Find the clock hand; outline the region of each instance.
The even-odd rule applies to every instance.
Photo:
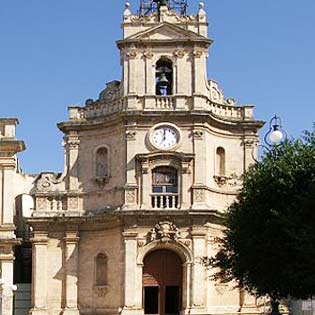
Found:
[[[164,128],[163,133],[163,141],[167,140],[166,139],[166,130]]]

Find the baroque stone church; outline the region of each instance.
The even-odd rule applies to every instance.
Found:
[[[58,123],[58,128],[64,133],[65,155],[65,169],[63,173],[43,173],[32,175],[21,172],[17,162],[17,154],[25,149],[24,142],[15,138],[16,119],[0,119],[0,214],[1,314],[32,315],[64,315],[225,314],[257,314],[263,312],[263,302],[234,287],[211,279],[213,272],[203,262],[205,257],[212,257],[219,248],[216,240],[222,233],[221,215],[235,198],[242,183],[242,175],[253,160],[259,130],[264,123],[253,117],[253,106],[237,104],[233,98],[225,98],[216,81],[207,79],[207,57],[212,41],[208,36],[207,18],[203,2],[195,15],[188,15],[184,0],[179,7],[171,5],[177,1],[142,1],[139,13],[134,15],[126,2],[122,25],[123,38],[116,42],[121,55],[122,80],[109,82],[97,100],[88,99],[83,106],[69,107],[69,121]]]

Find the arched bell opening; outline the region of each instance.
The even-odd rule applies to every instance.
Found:
[[[172,61],[166,58],[162,58],[157,61],[156,66],[156,75],[155,73],[156,81],[156,95],[166,96],[168,95],[172,95],[173,93],[173,66]]]
[[[147,314],[171,315],[179,314],[182,308],[183,279],[182,264],[181,258],[173,251],[166,249],[158,249],[147,254],[144,259],[143,264],[143,274],[142,278],[143,284],[143,303],[144,313]]]

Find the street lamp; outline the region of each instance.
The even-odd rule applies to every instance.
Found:
[[[267,151],[269,153],[271,153],[273,149],[276,149],[282,146],[287,139],[287,134],[285,130],[282,126],[282,122],[280,117],[276,115],[274,115],[269,122],[269,129],[265,135],[264,138],[264,143],[261,143],[257,145],[258,149],[260,147]],[[254,155],[254,149],[252,152],[252,157],[255,162],[259,162],[259,161]],[[277,156],[277,151],[273,151]]]
[[[286,140],[287,138],[287,134],[285,130],[283,129],[282,125],[281,118],[276,115],[270,120],[269,125],[269,129],[264,138],[265,143],[269,146],[269,147],[282,145]]]

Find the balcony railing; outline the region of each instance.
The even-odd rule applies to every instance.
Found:
[[[162,109],[167,110],[174,109],[175,107],[174,101],[174,97],[158,96],[156,98],[156,105],[155,103],[156,109]]]
[[[179,207],[179,203],[178,194],[152,194],[151,197],[151,203],[152,209],[178,209]]]

